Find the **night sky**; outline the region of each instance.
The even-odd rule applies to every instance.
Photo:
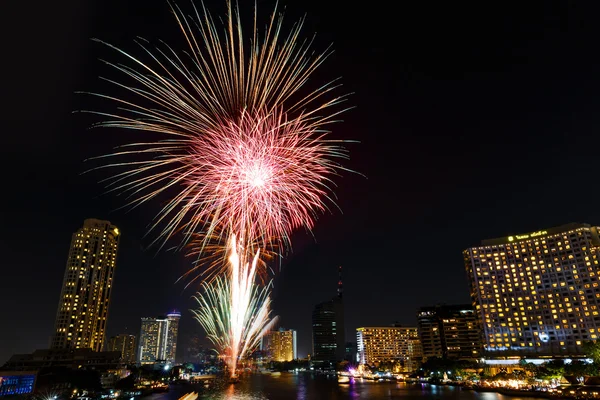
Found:
[[[571,222],[600,223],[598,164],[600,117],[599,10],[590,9],[590,2],[514,2],[514,6],[498,3],[366,2],[357,7],[346,1],[284,1],[288,23],[307,13],[305,36],[317,32],[315,47],[323,50],[332,42],[336,52],[315,77],[318,82],[341,76],[354,108],[334,130],[334,137],[361,141],[348,146],[352,156],[346,166],[365,175],[347,173],[336,181],[340,209],[319,219],[313,238],[301,230],[293,236],[294,247],[275,280],[274,309],[284,327],[298,329],[300,357],[310,352],[312,306],[335,295],[338,265],[343,265],[347,340],[353,340],[360,325],[416,324],[415,311],[420,306],[470,302],[461,251],[483,239],[547,228]],[[0,364],[14,353],[24,353],[49,346],[71,235],[87,217],[108,219],[121,229],[122,234],[107,334],[138,333],[140,316],[156,316],[176,307],[183,312],[179,345],[181,350],[192,335],[203,333],[189,313],[195,288],[176,281],[191,265],[181,253],[147,249],[152,237],[144,237],[146,227],[161,205],[156,201],[130,212],[117,209],[125,203],[124,198],[105,193],[100,180],[109,176],[109,172],[81,173],[93,166],[83,160],[108,153],[115,146],[135,139],[139,134],[111,129],[87,129],[100,118],[71,112],[84,109],[114,110],[114,104],[74,93],[80,90],[113,93],[113,89],[97,77],[122,78],[98,60],[124,61],[117,54],[89,39],[96,37],[138,54],[133,38],[163,39],[178,50],[186,47],[165,0],[67,0],[55,2],[5,1],[0,14],[1,144],[0,297]],[[206,4],[216,14],[223,15],[225,0],[208,0]],[[259,1],[259,10],[268,13],[274,1]],[[187,0],[178,2],[185,10],[192,10]]]

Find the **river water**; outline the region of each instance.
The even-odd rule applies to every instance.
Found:
[[[151,395],[143,400],[176,400],[188,392],[199,391],[199,399],[224,400],[287,400],[291,399],[302,400],[320,400],[371,399],[375,400],[388,399],[417,400],[425,399],[446,400],[542,400],[534,398],[522,398],[505,396],[500,394],[487,392],[480,393],[469,390],[464,390],[458,387],[386,382],[363,381],[359,380],[350,384],[338,384],[336,377],[314,376],[309,373],[283,373],[279,376],[256,374],[247,376],[239,383],[235,385],[230,384],[220,388],[205,390],[200,386],[191,385],[173,386],[168,393]]]

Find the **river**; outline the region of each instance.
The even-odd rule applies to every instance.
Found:
[[[199,399],[224,400],[325,400],[370,399],[377,400],[386,399],[419,400],[423,399],[448,400],[542,400],[535,398],[527,398],[511,397],[489,392],[480,393],[469,390],[464,390],[458,387],[399,383],[389,382],[359,381],[349,384],[339,384],[334,377],[320,376],[314,376],[309,373],[283,373],[279,376],[275,376],[256,374],[247,376],[239,383],[235,385],[230,384],[218,389],[203,390],[201,386],[190,385],[172,386],[169,392],[161,394],[154,394],[142,400],[177,400],[187,392],[199,391]]]

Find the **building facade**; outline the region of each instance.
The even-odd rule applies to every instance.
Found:
[[[137,362],[141,364],[151,364],[161,362],[173,364],[175,361],[177,345],[178,326],[181,314],[177,312],[173,312],[163,317],[151,318],[145,317],[141,319],[141,327],[138,346]]]
[[[316,305],[312,314],[312,351],[311,360],[317,364],[322,363],[333,364],[344,360],[345,352],[344,310],[343,301],[343,291],[341,275],[341,267],[339,267],[339,272],[338,291],[337,296],[330,300]]]
[[[599,228],[585,224],[571,224],[529,233],[482,241],[481,246],[470,248],[464,251],[465,266],[469,277],[473,304],[483,331],[483,345],[487,356],[527,355],[544,356],[576,356],[585,354],[580,347],[585,341],[598,339],[600,324],[600,284],[598,274]]]
[[[104,351],[98,352],[88,348],[81,349],[40,349],[28,354],[14,354],[2,367],[3,370],[21,371],[37,371],[44,368],[50,368],[61,367],[75,370],[85,368],[101,370],[122,368],[121,353],[117,352]]]
[[[54,332],[51,342],[51,349],[82,348],[89,348],[96,351],[101,351],[104,345],[105,333],[116,262],[118,246],[120,235],[118,228],[109,222],[95,219],[86,219],[82,228],[73,234],[60,296]]]
[[[297,334],[295,330],[287,330],[280,328],[279,330],[268,332],[261,340],[261,350],[265,354],[268,361],[285,362],[297,359]]]
[[[399,372],[412,372],[418,369],[422,361],[422,351],[417,328],[411,327],[390,326],[388,327],[365,327],[357,328],[357,347],[360,363],[370,365],[379,365],[385,363],[399,364]]]
[[[121,334],[116,336],[112,336],[108,341],[107,347],[106,351],[117,351],[121,352],[121,358],[124,363],[130,364],[136,362],[136,346],[135,335]]]
[[[480,358],[482,346],[480,329],[477,315],[471,305],[439,305],[437,306],[420,308],[417,315],[419,337],[421,342],[424,360],[432,357],[465,360],[476,360]]]

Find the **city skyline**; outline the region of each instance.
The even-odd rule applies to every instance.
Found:
[[[405,3],[394,17],[373,9],[355,10],[337,2],[310,2],[286,5],[290,18],[307,13],[307,33],[318,32],[315,45],[323,49],[334,41],[336,53],[323,65],[325,76],[340,75],[352,96],[348,105],[356,107],[334,131],[334,135],[356,139],[348,166],[366,176],[348,174],[336,181],[341,212],[334,210],[320,220],[313,234],[295,233],[293,251],[276,270],[273,307],[284,325],[298,330],[300,356],[310,353],[310,319],[313,306],[333,294],[339,264],[345,269],[346,337],[352,337],[354,327],[386,325],[394,321],[414,326],[416,308],[439,303],[458,304],[469,302],[468,286],[461,252],[487,238],[520,234],[573,222],[599,223],[600,217],[593,201],[596,188],[566,207],[562,197],[554,195],[555,185],[588,188],[590,179],[578,171],[593,171],[597,140],[596,130],[597,56],[587,49],[599,28],[587,16],[596,14],[589,4],[573,11],[562,5],[503,7],[492,12],[484,6],[444,5],[434,12],[423,5]],[[10,314],[11,331],[0,332],[0,363],[11,355],[45,347],[52,334],[70,236],[87,217],[111,220],[123,232],[107,336],[126,332],[138,335],[139,318],[170,306],[182,310],[181,333],[190,334],[200,331],[188,313],[196,287],[178,279],[190,268],[190,260],[179,253],[148,248],[152,238],[143,235],[161,203],[149,203],[131,212],[119,209],[123,199],[103,192],[101,171],[82,173],[96,165],[82,161],[108,152],[125,134],[115,131],[88,130],[95,118],[71,112],[95,107],[75,90],[104,90],[98,76],[110,76],[97,59],[106,57],[106,50],[91,43],[90,36],[128,47],[138,35],[156,40],[155,26],[166,26],[160,37],[182,49],[181,38],[168,28],[173,19],[162,2],[150,5],[134,0],[126,6],[111,0],[103,2],[69,2],[38,5],[28,31],[7,16],[5,53],[20,62],[1,65],[3,75],[12,77],[6,85],[2,122],[8,134],[1,161],[7,176],[1,217],[0,250],[4,255],[1,303],[19,305],[19,311]],[[27,5],[13,3],[4,16],[29,14]],[[207,7],[223,11],[224,2],[210,1]],[[45,46],[40,40],[49,40],[54,46]],[[131,17],[139,9],[144,15]]]

